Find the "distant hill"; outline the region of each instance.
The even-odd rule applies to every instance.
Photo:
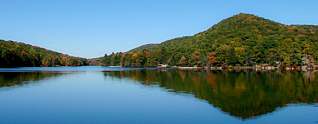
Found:
[[[0,67],[22,67],[47,66],[75,66],[86,65],[86,59],[67,55],[42,48],[19,42],[11,41],[0,40]]]
[[[141,46],[125,53],[117,53],[104,57],[104,64],[109,65],[136,66],[155,66],[160,63],[164,64],[184,66],[226,65],[244,65],[267,64],[273,65],[278,64],[289,66],[295,66],[305,64],[305,60],[310,60],[311,63],[318,59],[318,26],[312,25],[287,25],[283,24],[250,14],[241,13],[239,14],[228,18],[213,26],[207,30],[191,36],[177,38],[163,42],[159,44]]]

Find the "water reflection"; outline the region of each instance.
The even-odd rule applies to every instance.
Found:
[[[145,70],[141,71],[137,71],[106,72],[103,75],[121,79],[126,78],[138,81],[144,85],[157,85],[170,91],[178,93],[179,92],[191,94],[197,98],[208,101],[212,105],[233,116],[244,119],[248,119],[270,113],[274,111],[278,108],[286,106],[288,104],[296,104],[300,103],[311,104],[318,102],[318,79],[316,77],[317,73],[305,73],[295,72],[291,73],[269,72],[204,72],[182,71],[150,71]]]
[[[14,73],[8,72],[10,73],[0,73],[0,88],[7,87],[21,86],[27,84],[31,83],[35,81],[38,81],[43,80],[60,76],[65,74],[67,73],[60,73],[42,72],[35,72],[31,73],[25,72],[18,72]]]

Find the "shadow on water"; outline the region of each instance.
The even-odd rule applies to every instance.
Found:
[[[9,72],[7,73],[0,73],[0,88],[10,87],[14,87],[21,86],[32,83],[36,83],[34,82],[37,81],[49,79],[54,78],[67,74],[68,73],[62,73],[44,72],[35,72],[31,73],[27,72],[17,72],[13,73]]]
[[[151,86],[156,85],[168,90],[170,92],[191,94],[199,99],[205,100],[212,105],[233,116],[243,119],[250,119],[274,112],[276,110],[289,104],[303,103],[308,104],[314,104],[318,102],[318,84],[317,73],[285,72],[284,73],[278,72],[205,72],[183,71],[178,71],[176,70],[170,71],[138,70],[134,71],[104,72],[104,76],[114,78],[135,80],[146,86]]]

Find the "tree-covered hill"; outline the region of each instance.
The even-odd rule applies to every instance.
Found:
[[[183,66],[203,66],[242,65],[268,64],[275,65],[279,64],[285,66],[298,66],[308,63],[312,63],[318,59],[318,27],[313,25],[287,25],[259,17],[254,15],[242,13],[226,19],[208,29],[193,36],[182,37],[166,41],[156,45],[148,45],[126,52],[118,53],[114,53],[110,55],[106,55],[103,60],[105,65],[139,66],[155,66],[159,64],[163,64]]]
[[[133,52],[138,51],[145,49],[151,49],[156,47],[160,44],[147,44],[140,46],[129,51],[129,52]]]
[[[10,41],[0,40],[0,67],[20,67],[25,66],[29,67],[40,66],[75,66],[86,65],[86,59],[75,57],[56,52],[42,48],[23,43],[12,41]]]

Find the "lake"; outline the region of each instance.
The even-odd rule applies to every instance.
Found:
[[[237,123],[255,123],[259,124],[274,123],[282,123],[295,124],[299,123],[314,124],[318,123],[318,72],[215,72],[193,71],[163,70],[132,68],[108,67],[90,66],[92,67],[48,67],[4,68],[0,69],[0,124],[73,124],[159,124],[205,124],[216,123],[220,124]]]

